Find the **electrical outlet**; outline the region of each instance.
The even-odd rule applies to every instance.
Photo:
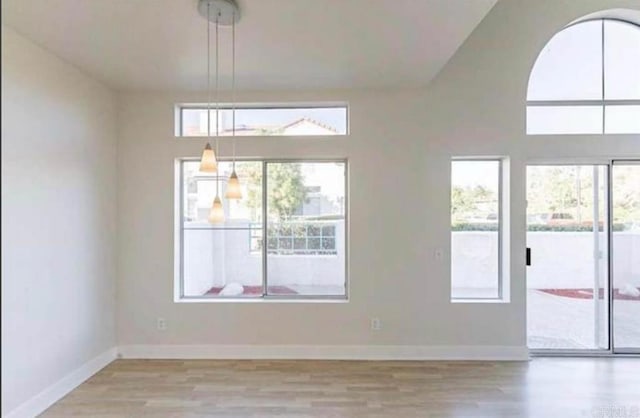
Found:
[[[167,328],[167,324],[165,319],[163,318],[157,318],[157,330],[160,331],[165,331]]]
[[[380,330],[382,326],[381,322],[379,318],[372,318],[370,324],[372,332],[373,331],[378,331]]]

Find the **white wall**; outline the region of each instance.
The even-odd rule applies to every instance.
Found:
[[[114,95],[104,87],[3,25],[2,34],[2,409],[3,415],[115,345],[115,311],[116,145],[116,104]]]
[[[511,0],[498,3],[428,89],[305,92],[257,92],[241,94],[240,101],[349,101],[351,135],[347,137],[238,138],[239,157],[345,157],[349,159],[350,191],[349,270],[350,302],[337,304],[309,304],[219,303],[177,304],[173,302],[173,275],[174,158],[199,156],[204,140],[174,138],[174,103],[203,101],[205,95],[136,93],[123,95],[119,167],[119,293],[118,316],[120,344],[237,344],[384,345],[525,346],[525,164],[537,158],[640,156],[638,136],[525,137],[524,106],[529,71],[540,49],[554,33],[579,16],[607,7],[638,7],[637,1],[580,0],[548,1]],[[450,157],[455,156],[509,156],[510,234],[506,244],[512,255],[507,273],[511,286],[510,304],[450,304],[449,255],[442,261],[434,260],[435,249],[450,249],[449,210]],[[374,316],[382,319],[383,329],[375,333],[369,330],[369,319]],[[158,332],[155,328],[157,316],[167,319],[168,331]],[[229,140],[222,140],[221,156],[231,154]]]
[[[479,341],[475,334],[487,332],[487,327],[495,327],[499,343],[525,344],[526,319],[525,298],[526,269],[525,265],[526,233],[526,186],[525,171],[527,162],[554,161],[583,161],[624,156],[640,158],[640,135],[587,135],[527,137],[525,133],[525,107],[528,76],[538,54],[554,33],[581,16],[608,8],[640,8],[636,0],[566,0],[550,1],[507,0],[497,4],[428,88],[428,99],[423,111],[427,139],[424,143],[427,171],[425,184],[433,200],[428,211],[431,217],[432,234],[442,241],[445,248],[449,248],[450,236],[447,232],[448,206],[449,160],[450,156],[509,156],[509,190],[511,267],[509,271],[511,283],[511,303],[502,305],[456,305],[439,314],[437,318],[449,318],[448,325],[457,324],[459,332]],[[431,274],[441,278],[436,292],[441,299],[447,288],[450,269],[448,262],[430,269]]]

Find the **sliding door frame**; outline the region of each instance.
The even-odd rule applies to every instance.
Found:
[[[609,240],[610,262],[610,314],[609,324],[610,330],[610,342],[611,354],[614,355],[640,356],[640,346],[636,347],[618,349],[615,344],[615,332],[614,309],[615,298],[613,293],[615,276],[612,255],[615,250],[613,243],[613,172],[614,166],[632,165],[636,165],[640,167],[640,159],[612,159],[609,166],[609,200],[610,222],[610,236]]]

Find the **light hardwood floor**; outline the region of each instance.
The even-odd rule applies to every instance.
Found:
[[[550,418],[581,417],[640,417],[640,359],[589,359],[540,358],[527,362],[429,362],[299,361],[116,360],[46,411],[44,417],[90,416],[95,417],[270,417],[537,417]]]

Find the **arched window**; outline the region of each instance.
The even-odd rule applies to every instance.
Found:
[[[619,20],[599,19],[580,22],[567,27],[552,38],[539,55],[530,75],[527,96],[527,134],[533,135],[546,134],[621,134],[640,133],[640,26]]]

